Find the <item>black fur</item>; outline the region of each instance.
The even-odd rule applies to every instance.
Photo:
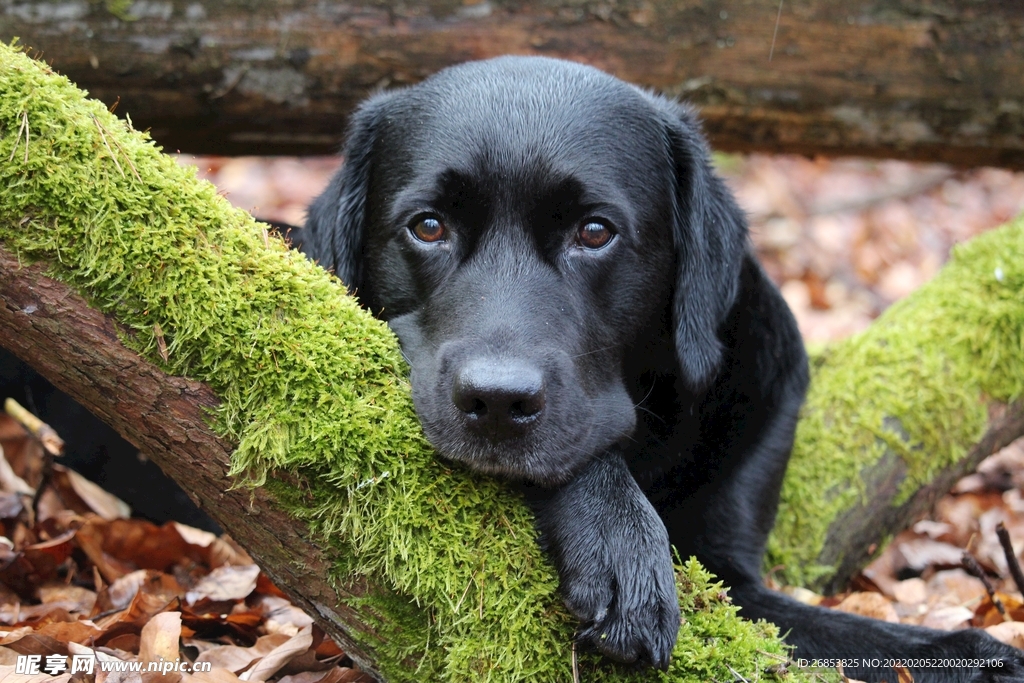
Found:
[[[1024,680],[1021,653],[977,631],[947,633],[896,625],[802,605],[762,587],[759,571],[808,378],[803,346],[791,313],[750,252],[744,217],[710,166],[706,145],[694,116],[685,108],[582,65],[537,58],[504,58],[447,69],[415,87],[375,96],[357,111],[350,126],[344,168],[310,210],[303,249],[339,275],[370,309],[390,323],[410,360],[415,404],[427,435],[444,457],[519,482],[536,511],[538,527],[560,574],[565,602],[583,623],[581,638],[615,660],[667,666],[679,623],[669,543],[684,557],[694,554],[728,584],[744,615],[778,623],[799,657],[982,657],[1002,660],[1002,668],[912,668],[916,682]],[[616,234],[601,250],[584,248],[578,230],[598,219]],[[426,217],[444,224],[444,239],[423,242],[411,230]],[[846,674],[866,680],[894,680],[893,670],[847,668]]]

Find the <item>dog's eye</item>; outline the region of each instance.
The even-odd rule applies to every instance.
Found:
[[[418,219],[410,226],[410,230],[416,239],[425,243],[434,243],[444,240],[446,236],[446,229],[443,223],[435,217],[431,216],[426,216]]]
[[[610,228],[603,223],[595,221],[589,221],[578,229],[577,236],[577,240],[580,246],[585,248],[594,250],[602,248],[610,242],[615,235]]]

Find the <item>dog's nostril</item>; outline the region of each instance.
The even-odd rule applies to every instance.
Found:
[[[477,359],[467,362],[456,372],[452,387],[452,402],[464,413],[471,418],[475,426],[498,431],[524,426],[535,420],[544,409],[545,399],[543,375],[540,370],[529,364],[518,362],[497,362]]]
[[[487,406],[482,399],[474,398],[470,407],[466,412],[471,413],[479,417],[485,416],[487,412]]]
[[[512,419],[517,420],[526,420],[534,417],[540,413],[543,407],[543,395],[537,396],[514,402],[509,408],[509,414]]]

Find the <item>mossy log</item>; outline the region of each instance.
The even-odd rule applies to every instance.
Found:
[[[435,458],[418,428],[398,344],[385,325],[362,310],[335,278],[297,254],[176,162],[61,76],[8,46],[0,48],[0,344],[29,362],[56,385],[89,406],[159,463],[256,558],[263,568],[368,670],[388,681],[565,682],[573,678],[572,623],[556,594],[556,576],[535,543],[531,517],[523,502],[497,481],[447,467]],[[773,626],[742,620],[719,585],[692,559],[677,567],[683,625],[668,673],[628,671],[582,655],[578,666],[587,681],[729,681],[734,670],[749,680],[778,669],[786,651]],[[787,681],[821,680],[795,670]]]
[[[116,102],[167,148],[206,153],[251,154],[334,153],[340,141],[341,123],[357,102],[378,86],[409,84],[453,63],[503,54],[533,54],[587,61],[624,79],[688,99],[699,107],[717,149],[918,158],[964,165],[1024,166],[1024,2],[883,0],[857,4],[842,0],[802,0],[790,4],[759,0],[411,0],[398,3],[367,0],[331,4],[314,0],[262,0],[255,2],[84,0],[0,0],[0,42],[18,36],[58,69],[110,106]]]
[[[779,514],[769,544],[765,567],[781,567],[781,579],[829,592],[837,591],[892,535],[912,522],[982,459],[1024,434],[1024,217],[953,249],[950,261],[935,279],[886,311],[867,331],[827,349],[813,361],[811,386],[798,426],[793,454],[785,480]]]

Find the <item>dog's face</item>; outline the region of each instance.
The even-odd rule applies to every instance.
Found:
[[[713,327],[733,293],[714,282],[697,282],[680,313],[676,293],[682,280],[694,279],[693,269],[679,263],[681,249],[698,255],[709,246],[701,225],[690,231],[679,224],[698,208],[679,195],[705,182],[705,153],[702,147],[680,160],[678,138],[698,134],[683,126],[683,113],[669,103],[588,67],[545,59],[506,58],[451,68],[415,87],[373,98],[359,110],[351,127],[344,171],[310,209],[315,257],[337,271],[368,307],[391,324],[411,365],[414,403],[427,435],[442,455],[484,472],[549,484],[563,483],[592,456],[630,435],[637,419],[623,370],[628,354],[643,354],[653,338],[673,337],[709,358],[696,361],[693,385],[705,383],[719,353]],[[696,169],[680,179],[679,168]]]

